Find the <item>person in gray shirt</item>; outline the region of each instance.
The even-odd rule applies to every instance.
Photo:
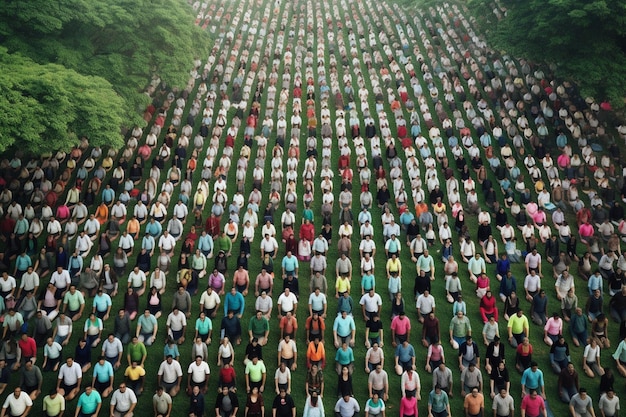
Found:
[[[588,396],[585,388],[581,387],[578,392],[578,393],[573,396],[572,397],[569,403],[569,407],[572,417],[595,417],[595,412],[593,408],[592,401],[591,397]]]
[[[469,363],[469,367],[464,370],[461,375],[461,396],[465,397],[466,393],[470,393],[473,388],[478,388],[478,392],[482,392],[482,386],[483,382],[482,378],[482,374],[474,362]]]
[[[492,408],[495,414],[494,417],[512,417],[514,414],[514,401],[513,397],[509,394],[506,388],[501,388],[499,394],[499,395],[494,396],[493,401]]]
[[[42,373],[39,367],[33,364],[31,360],[25,363],[25,364],[20,375],[20,387],[22,391],[28,394],[33,401],[38,397],[41,392],[41,388],[43,380]]]
[[[619,401],[620,401],[618,396],[616,396],[613,388],[609,388],[606,393],[602,394],[599,402],[599,406],[601,417],[617,417],[619,413],[620,407]]]

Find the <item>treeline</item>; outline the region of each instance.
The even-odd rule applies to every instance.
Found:
[[[541,63],[553,64],[556,76],[561,79],[570,79],[578,85],[583,96],[592,95],[599,101],[608,100],[615,108],[623,108],[626,88],[626,46],[626,0],[572,0],[556,1],[534,0],[521,1],[515,0],[468,0],[470,7],[480,21],[492,47]],[[498,12],[500,19],[495,16],[494,9]]]
[[[92,144],[120,147],[123,143],[122,128],[143,123],[142,113],[151,98],[144,92],[151,79],[158,78],[163,85],[185,87],[194,57],[203,57],[210,44],[209,36],[194,24],[194,12],[186,2],[171,0],[56,0],[4,0],[0,13],[0,112],[0,152],[17,148],[31,154],[67,149],[78,143],[80,136],[87,136]]]

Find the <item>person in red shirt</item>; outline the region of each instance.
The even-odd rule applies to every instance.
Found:
[[[496,303],[496,298],[492,294],[491,290],[488,290],[485,295],[480,302],[480,306],[479,310],[484,324],[489,320],[492,315],[497,323],[499,315]]]
[[[35,340],[26,333],[22,333],[18,345],[21,350],[21,363],[22,365],[29,361],[30,361],[34,364],[37,358],[37,345]]]
[[[541,417],[539,416],[547,417],[547,413],[544,400],[537,392],[535,389],[531,389],[529,394],[525,395],[522,401],[521,406],[521,417]]]
[[[236,374],[234,369],[230,363],[225,363],[223,367],[219,370],[219,386],[224,388],[224,386],[228,387],[231,392],[236,392]]]

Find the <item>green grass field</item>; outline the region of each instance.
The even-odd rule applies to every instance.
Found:
[[[302,2],[283,3],[274,10],[270,2],[249,2],[245,3],[223,2],[209,12],[209,28],[217,28],[216,33],[231,30],[235,33],[234,42],[228,42],[225,37],[216,37],[216,50],[228,61],[231,57],[238,63],[244,50],[250,53],[245,68],[250,68],[254,51],[260,51],[261,65],[270,76],[275,48],[291,44],[294,57],[291,66],[287,66],[281,52],[277,61],[276,73],[279,77],[277,87],[279,95],[282,74],[292,73],[291,86],[299,70],[306,85],[304,57],[298,61],[296,55],[299,50],[306,52],[307,42],[311,41],[313,57],[317,51],[317,45],[322,43],[326,46],[320,50],[320,65],[313,64],[311,68],[315,86],[315,113],[320,121],[321,108],[319,80],[324,70],[329,85],[335,76],[343,92],[343,76],[351,76],[356,91],[357,73],[352,65],[343,66],[340,53],[343,44],[350,51],[350,25],[356,30],[360,21],[365,27],[366,52],[383,51],[384,44],[378,34],[386,33],[391,43],[401,41],[397,26],[410,26],[415,35],[411,45],[426,57],[429,51],[451,55],[441,44],[441,38],[426,30],[420,42],[419,29],[424,26],[449,25],[447,11],[454,16],[452,9],[445,9],[440,13],[434,9],[419,11],[412,9],[408,12],[383,3],[330,2],[312,3]],[[329,167],[336,173],[333,181],[335,200],[332,217],[333,239],[328,256],[328,297],[329,301],[325,340],[327,357],[325,376],[324,404],[328,414],[336,401],[337,377],[334,370],[335,349],[332,345],[332,325],[337,304],[333,296],[335,283],[334,269],[337,256],[336,244],[339,226],[339,206],[338,198],[341,181],[336,168],[340,158],[334,136]],[[394,353],[389,329],[391,309],[386,288],[384,243],[382,236],[381,210],[375,206],[371,209],[377,248],[375,260],[377,291],[383,299],[381,318],[384,324],[385,340],[385,370],[389,373],[390,395],[387,412],[396,415],[400,397],[400,378],[396,376],[393,367]],[[427,413],[427,397],[432,385],[430,374],[424,371],[427,350],[420,343],[421,326],[417,321],[412,291],[415,272],[407,246],[403,246],[401,260],[403,265],[402,288],[407,314],[412,323],[411,341],[417,352],[416,366],[421,379],[421,399],[419,406],[419,413]],[[171,297],[176,288],[177,253],[172,260],[172,266],[167,277],[167,291],[163,297],[163,315],[159,320],[160,327],[156,343],[147,350],[145,393],[140,398],[135,414],[142,416],[152,415],[151,396],[157,385],[156,373],[163,356],[163,344],[165,337],[165,321],[171,305]],[[297,405],[297,415],[301,414],[305,403],[306,349],[304,323],[308,313],[309,263],[300,262],[300,295],[297,313],[299,328],[297,335],[298,367],[292,374],[292,395]],[[558,399],[556,376],[551,371],[548,357],[549,349],[543,342],[543,329],[531,324],[530,339],[535,349],[533,358],[538,361],[546,379],[546,391],[554,412],[564,416],[568,409]],[[365,327],[359,309],[354,313],[357,329],[354,353],[356,359],[353,380],[355,396],[363,408],[367,399],[367,376],[364,371],[366,349],[364,345]],[[435,243],[431,250],[437,269],[431,290],[437,300],[437,315],[440,320],[442,334],[446,335],[453,307],[446,302],[439,243]],[[274,396],[274,375],[277,365],[275,349],[281,336],[274,308],[268,345],[263,349],[267,368],[267,381],[264,394],[267,414]],[[482,344],[482,324],[478,310],[478,299],[474,296],[465,265],[459,261],[459,271],[475,340],[479,343],[482,358],[487,348]],[[212,372],[208,393],[205,397],[208,415],[212,415],[214,398],[217,393],[217,334],[222,314],[220,310],[214,322],[213,342],[209,347],[209,362]],[[381,124],[376,113],[376,100],[371,92],[377,84],[384,86],[380,76],[380,64],[373,64],[376,71],[369,74],[363,59],[359,59],[360,71],[363,75],[365,88],[370,92],[367,101],[376,125]],[[199,293],[192,298],[193,310],[186,331],[186,342],[180,346],[181,364],[184,372],[183,389],[186,385],[186,370],[192,358],[190,344],[194,334],[193,325],[198,313]],[[444,336],[444,347],[448,364],[454,375],[454,397],[450,402],[455,415],[463,409],[463,401],[460,395],[459,373],[456,352],[452,349]],[[235,349],[235,364],[241,417],[245,401],[245,385],[243,359],[248,336],[244,336],[242,344]],[[571,355],[580,375],[581,386],[587,387],[597,406],[598,394],[597,390],[598,378],[591,380],[583,374],[581,369],[582,349],[573,347],[568,332],[563,330],[571,349]],[[360,283],[358,246],[360,241],[355,223],[351,254],[353,269],[351,294],[356,306],[360,298]],[[259,218],[267,204],[271,190],[270,172],[271,150],[275,143],[276,126],[268,141],[267,157],[265,161],[265,180],[261,191],[263,196]],[[304,189],[301,181],[306,153],[306,133],[305,100],[303,96],[303,122],[300,137],[300,155],[298,168],[297,193],[302,196]],[[548,312],[560,310],[554,292],[550,264],[544,263],[544,276],[542,283],[549,297]],[[521,399],[519,393],[519,376],[514,368],[514,351],[507,346],[507,362],[511,377],[511,392],[518,407]],[[257,229],[249,261],[249,268],[252,285],[261,265],[259,249],[260,229]],[[264,37],[241,29],[250,20],[249,29],[265,19],[281,28]],[[355,161],[355,150],[352,142],[348,140],[352,153],[351,166],[355,171],[352,209],[356,219],[359,209],[359,184]],[[316,231],[320,231],[322,222],[321,207],[321,187],[314,186],[315,199],[312,208],[315,214]],[[234,165],[242,146],[246,115],[252,103],[249,99],[244,115],[243,126],[238,131],[233,151]],[[253,314],[255,298],[252,291],[246,296],[246,306],[242,321],[245,335],[249,319]],[[570,271],[576,278],[577,293],[581,304],[586,301],[586,286],[577,273],[575,262]],[[188,399],[182,392],[174,400],[174,414],[181,415],[187,412]],[[228,260],[229,273],[226,288],[230,288],[239,246],[238,240],[233,246],[233,256]],[[233,165],[227,177],[228,202],[238,188]],[[80,321],[75,322],[73,336],[67,348],[72,351],[81,334],[86,312]],[[318,168],[314,184],[320,184],[322,142],[319,123],[317,130]],[[274,265],[276,274],[274,289],[281,287],[280,261],[284,253],[284,246],[280,247]],[[382,104],[393,133],[397,129],[389,101],[383,99]],[[201,82],[197,81],[191,90],[182,117],[184,122]],[[512,269],[520,288],[526,273],[523,264],[515,264]],[[44,395],[56,383],[56,374],[46,373],[44,377]],[[471,237],[476,237],[477,225],[476,216],[467,216],[466,221]],[[487,273],[491,280],[491,287],[496,293],[499,285],[495,279],[495,265],[487,265]],[[265,116],[265,104],[270,98],[266,87],[261,95],[260,120]],[[328,104],[333,130],[337,117],[333,94]],[[252,190],[252,166],[248,166],[244,196]],[[300,224],[304,207],[303,200],[299,197],[296,213],[296,225]],[[363,110],[357,100],[356,107],[359,113],[361,134],[365,131]],[[610,351],[602,352],[602,364],[607,367],[612,364]],[[617,324],[611,323],[608,333],[616,346]],[[281,230],[280,223],[282,204],[274,217],[279,238]],[[126,362],[115,374],[115,386],[123,381],[123,372]],[[373,45],[369,45],[368,23],[376,30]],[[460,260],[457,234],[453,233],[455,259]],[[201,178],[201,166],[193,174],[192,184],[197,185]],[[201,113],[196,118],[191,142],[200,128]],[[230,126],[235,116],[235,110],[231,109],[228,114],[225,130]],[[285,107],[288,121],[293,108],[293,96]],[[501,336],[506,336],[506,324],[501,317],[499,323]],[[113,320],[109,319],[105,324],[104,335],[112,331]],[[140,241],[138,241],[128,266],[134,265]],[[33,412],[40,413],[42,396],[35,401]],[[119,295],[114,301],[112,312],[117,311],[122,301]],[[420,85],[427,91],[427,84],[416,67]],[[66,413],[74,413],[76,399],[67,405]],[[426,100],[433,117],[437,115],[433,101]],[[190,213],[183,235],[189,232],[193,220]],[[91,382],[91,370],[83,378],[83,387]],[[258,148],[253,145],[250,165],[258,155]],[[209,201],[203,213],[203,219],[209,217],[211,206]],[[14,374],[11,379],[10,388],[18,383],[20,375]],[[220,146],[217,159],[222,155],[225,132],[220,139]],[[173,194],[170,213],[181,186],[177,186]],[[371,150],[366,141],[368,164],[372,166]],[[200,165],[208,146],[208,138],[198,160]],[[173,106],[168,113],[164,126],[170,126]],[[121,277],[120,294],[126,289],[126,277]],[[432,82],[442,91],[443,85],[436,76]],[[150,162],[146,161],[144,180],[149,176]],[[144,130],[144,134],[140,140],[142,144],[154,120]],[[363,58],[356,35],[357,58]],[[445,181],[439,169],[438,175],[445,193]],[[389,161],[383,157],[385,171],[390,172]],[[392,212],[398,221],[399,212],[392,203]],[[491,400],[486,397],[485,406],[490,414]],[[403,13],[408,13],[410,24],[403,23]],[[424,119],[420,118],[423,134],[427,134]],[[404,120],[409,120],[410,113],[403,107]],[[140,312],[146,304],[145,295],[140,301]],[[104,400],[102,415],[108,409],[108,400]],[[93,350],[94,362],[100,351],[99,347]],[[287,150],[283,157],[283,171],[287,163]],[[490,180],[496,183],[495,176],[487,169]],[[417,99],[409,87],[409,96],[417,103]],[[528,303],[522,300],[521,305],[526,310],[530,309]],[[280,30],[284,30],[284,41],[279,42]],[[401,72],[408,82],[409,77],[403,66]],[[415,54],[409,48],[406,53],[416,60]],[[216,109],[221,107],[222,101],[218,98],[215,104]],[[405,156],[400,150],[399,155],[404,167]],[[159,138],[159,147],[165,135],[165,128]],[[410,189],[410,182],[405,178],[405,189]],[[488,388],[488,376],[483,373],[485,385]],[[476,101],[470,95],[469,103],[476,106]],[[275,108],[271,117],[276,120],[278,112]],[[290,130],[288,126],[286,143],[288,147]],[[413,207],[413,200],[409,193],[409,207]],[[194,144],[190,144],[186,154],[190,154]],[[260,122],[254,134],[260,134]],[[200,290],[207,284],[201,279]],[[253,93],[257,81],[255,77],[252,86]],[[467,82],[460,80],[467,92]],[[425,68],[433,72],[430,62]],[[91,309],[91,300],[87,300],[87,308]],[[303,27],[304,37],[297,33]],[[232,94],[232,85],[228,85],[228,92]],[[466,125],[471,126],[471,121],[465,118]],[[110,255],[104,262],[113,262]],[[498,199],[504,199],[498,189]],[[543,245],[539,245],[539,251],[543,254]],[[209,260],[209,268],[212,269],[213,260]],[[274,290],[274,305],[278,291]],[[433,145],[429,142],[430,150],[434,153]],[[448,149],[448,158],[452,161],[451,153]],[[376,191],[372,180],[372,194]],[[532,188],[532,183],[527,179],[527,185]],[[499,238],[494,226],[494,237]],[[382,58],[386,67],[389,61]],[[459,33],[468,29],[458,28]],[[265,53],[268,61],[262,61]],[[485,202],[481,197],[480,203],[484,206]],[[133,203],[128,210],[132,214]],[[502,310],[502,303],[498,302],[498,307]],[[435,45],[433,50],[426,45]],[[458,48],[453,52],[464,52]],[[472,130],[476,142],[476,131]],[[221,225],[226,222],[226,214]],[[225,9],[218,12],[219,6]],[[522,161],[517,154],[520,166]]]

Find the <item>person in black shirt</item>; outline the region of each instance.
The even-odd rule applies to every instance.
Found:
[[[237,415],[239,407],[238,397],[234,392],[230,391],[227,386],[223,386],[218,394],[216,399],[215,406],[216,416],[225,417],[233,417]]]
[[[191,393],[190,398],[190,404],[188,414],[191,417],[204,417],[204,410],[205,406],[204,399],[203,395],[200,390],[200,387],[194,386]]]
[[[258,338],[253,337],[250,343],[246,347],[244,364],[248,365],[247,362],[252,360],[252,358],[256,357],[260,360],[263,360],[262,350],[262,346],[258,342]]]
[[[505,364],[502,360],[498,365],[498,366],[493,368],[490,375],[490,389],[491,387],[490,395],[492,399],[499,393],[501,389],[505,389],[509,392],[510,383],[508,370],[505,365]]]
[[[295,404],[291,396],[287,394],[285,389],[281,387],[279,394],[275,398],[273,402],[272,408],[274,411],[274,417],[296,417],[296,409]]]

